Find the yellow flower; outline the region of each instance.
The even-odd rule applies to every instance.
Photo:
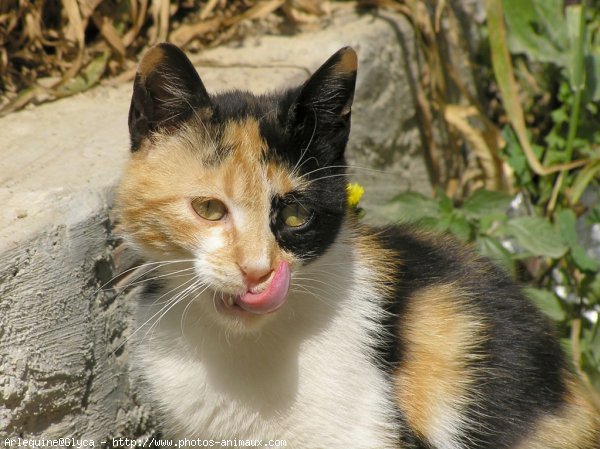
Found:
[[[356,183],[349,183],[346,188],[347,192],[347,201],[350,208],[356,209],[364,193],[364,188],[360,184]]]

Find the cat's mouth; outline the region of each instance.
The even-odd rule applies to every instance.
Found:
[[[241,313],[262,314],[268,314],[276,311],[285,303],[288,293],[290,285],[291,273],[290,267],[288,262],[282,260],[279,264],[268,283],[258,291],[253,291],[249,290],[240,295],[223,295],[219,304],[224,311],[237,314]]]

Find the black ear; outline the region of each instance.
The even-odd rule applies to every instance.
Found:
[[[331,56],[302,86],[299,94],[289,110],[288,117],[287,129],[305,148],[309,146],[317,149],[324,158],[329,161],[335,160],[342,156],[349,135],[351,110],[355,86],[357,70],[357,59],[356,52],[350,47],[344,47]]]
[[[190,61],[178,47],[167,43],[162,43],[154,46],[147,51],[140,62],[135,78],[133,92],[129,114],[129,126],[132,151],[137,151],[143,139],[151,132],[159,128],[167,129],[172,128],[189,117],[199,109],[204,108],[211,108],[209,96],[198,74]]]

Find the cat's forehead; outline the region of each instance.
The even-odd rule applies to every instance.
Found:
[[[199,182],[219,188],[229,197],[251,201],[261,194],[273,194],[284,195],[290,192],[303,190],[306,186],[304,178],[296,172],[289,162],[279,158],[262,131],[264,127],[258,117],[248,114],[241,116],[233,117],[210,124],[200,119],[192,120],[178,132],[175,138],[176,144],[164,149],[163,156],[172,160],[173,153],[185,154],[187,169],[194,174],[193,178]]]
[[[250,199],[261,191],[269,190],[273,193],[284,194],[299,188],[302,183],[301,178],[295,176],[285,164],[276,159],[261,131],[260,122],[254,117],[248,116],[243,118],[226,122],[222,129],[221,140],[222,145],[228,149],[227,155],[221,160],[219,168],[227,175],[223,181],[224,186],[230,191],[232,196],[242,196]]]
[[[178,138],[197,151],[206,164],[220,164],[230,155],[237,152],[236,157],[243,156],[247,162],[258,160],[265,162],[275,157],[274,146],[280,141],[284,131],[279,119],[280,106],[277,96],[256,96],[250,93],[241,91],[233,91],[219,94],[213,97],[214,109],[208,109],[196,110],[194,115],[184,123],[177,131]],[[275,140],[272,136],[279,136]]]
[[[260,130],[260,126],[258,121],[255,117],[248,116],[235,120],[226,121],[221,128],[220,137],[220,145],[229,152],[234,164],[247,164],[254,165],[266,161],[268,154],[268,145]]]
[[[289,143],[285,125],[291,104],[297,93],[293,88],[286,92],[273,92],[269,94],[257,95],[248,92],[236,90],[218,94],[212,97],[215,113],[213,117],[213,122],[219,124],[222,131],[230,131],[237,128],[243,132],[245,124],[250,126],[246,129],[257,132],[253,135],[259,140],[266,142],[267,146],[262,154],[263,158],[273,158],[281,153],[281,146]],[[231,124],[236,125],[231,128]]]

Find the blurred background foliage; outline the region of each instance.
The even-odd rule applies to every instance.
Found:
[[[251,35],[267,32],[282,34],[323,26],[334,10],[344,8],[392,10],[403,15],[413,24],[423,62],[418,67],[416,114],[419,122],[432,195],[405,191],[376,213],[394,220],[414,221],[472,243],[528,285],[527,293],[558,326],[566,349],[600,408],[600,367],[600,187],[600,0],[499,0],[452,2],[445,0],[370,0],[342,1],[296,0],[183,0],[172,2],[165,0],[0,0],[0,115],[39,103],[81,92],[101,82],[121,82],[133,78],[138,57],[149,45],[166,39],[193,52]],[[482,19],[466,21],[457,4],[470,3]],[[472,83],[465,82],[465,72],[471,75]]]
[[[476,84],[474,89],[464,85],[453,72],[454,59],[446,57],[439,43],[447,41],[452,29],[434,26],[436,18],[451,15],[450,8],[441,1],[434,4],[443,11],[439,16],[431,6],[428,14],[431,30],[440,30],[435,39],[422,39],[429,70],[439,72],[422,78],[443,80],[423,85],[425,117],[443,117],[445,134],[443,151],[433,138],[428,150],[433,196],[412,192],[401,193],[378,213],[395,220],[416,221],[429,228],[451,233],[461,240],[474,243],[483,254],[494,259],[527,285],[526,293],[557,325],[565,347],[599,408],[600,368],[600,155],[600,3],[556,0],[486,0],[485,5],[485,22],[481,30],[479,45],[471,55]]]

